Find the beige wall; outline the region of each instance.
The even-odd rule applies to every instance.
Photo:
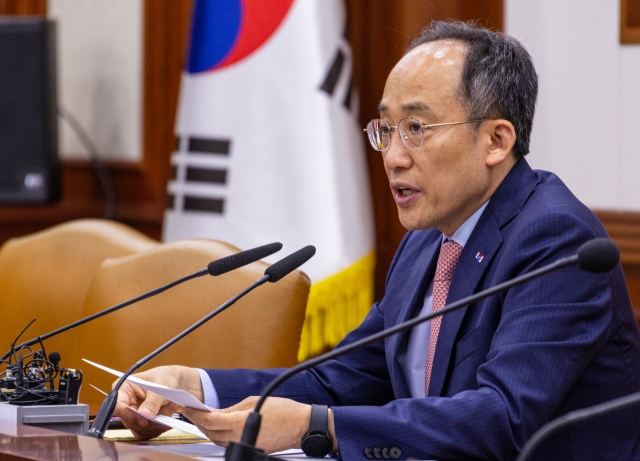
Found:
[[[580,199],[593,209],[640,210],[640,45],[620,45],[619,40],[619,0],[505,0],[505,31],[521,40],[533,56],[540,79],[540,92],[529,161],[534,167],[556,172]]]
[[[531,164],[538,168],[550,170],[558,174],[578,197],[592,208],[638,211],[640,207],[640,45],[619,45],[619,0],[505,0],[505,31],[521,40],[532,55],[540,76],[540,94],[532,139]]]
[[[142,0],[48,0],[47,9],[49,18],[57,20],[59,104],[74,115],[88,132],[102,158],[111,160],[138,161],[142,158],[142,126],[143,6]],[[60,121],[60,153],[62,158],[85,158],[84,149],[66,122]]]

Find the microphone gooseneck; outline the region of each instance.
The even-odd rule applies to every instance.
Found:
[[[28,347],[81,325],[128,306],[156,295],[192,279],[204,276],[208,274],[214,276],[221,275],[246,265],[264,258],[278,251],[282,248],[282,244],[276,242],[270,244],[237,253],[217,260],[209,263],[208,267],[174,281],[168,284],[150,291],[134,298],[91,315],[45,334],[37,338],[32,339],[14,347],[15,350],[24,347]],[[3,360],[11,354],[11,351],[7,351],[0,359]]]
[[[116,405],[118,391],[124,382],[131,374],[168,348],[232,305],[238,300],[254,289],[268,281],[272,281],[272,277],[269,272],[272,266],[280,264],[275,270],[280,277],[276,281],[296,269],[315,254],[315,248],[311,246],[307,246],[288,256],[266,269],[264,275],[258,280],[224,303],[219,307],[203,318],[140,360],[131,367],[121,376],[112,390],[102,404],[92,426],[86,435],[96,438],[103,438]]]
[[[640,404],[640,391],[632,394],[586,408],[569,412],[549,422],[537,430],[524,446],[516,461],[528,461],[544,440],[562,429],[581,422],[606,414],[632,407]]]
[[[607,239],[593,239],[581,246],[576,254],[562,258],[550,264],[454,302],[435,312],[416,317],[327,353],[301,363],[287,370],[271,381],[264,390],[248,418],[244,428],[241,441],[237,443],[230,443],[225,456],[225,461],[244,461],[264,456],[255,446],[261,422],[260,410],[266,399],[280,384],[294,375],[349,352],[359,349],[397,333],[408,330],[419,324],[445,314],[474,303],[510,288],[564,267],[580,264],[581,269],[592,272],[603,272],[616,266],[619,253],[614,243]],[[596,261],[601,254],[606,261],[601,263]],[[616,261],[612,263],[613,256],[617,254]]]

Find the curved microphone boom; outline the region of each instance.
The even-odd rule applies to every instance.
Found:
[[[268,267],[261,278],[203,318],[137,362],[121,376],[112,390],[102,404],[91,428],[86,435],[96,438],[103,438],[116,405],[118,391],[126,379],[134,372],[165,350],[223,311],[254,289],[267,282],[276,282],[299,267],[311,258],[315,253],[315,246],[307,246]]]
[[[98,318],[138,302],[154,296],[189,280],[206,275],[216,276],[221,275],[249,264],[257,261],[277,252],[282,248],[282,244],[278,242],[274,242],[269,244],[240,252],[214,261],[208,264],[208,267],[174,281],[168,284],[150,291],[139,296],[89,316],[40,336],[24,342],[17,346],[12,346],[12,350],[30,346]],[[0,357],[0,361],[8,357],[13,351],[9,351]]]
[[[603,415],[636,406],[640,403],[640,391],[632,394],[614,399],[600,404],[567,413],[547,423],[534,433],[524,446],[516,461],[528,461],[543,442],[560,430],[578,423]]]
[[[226,450],[225,461],[243,461],[260,459],[265,456],[262,450],[256,449],[255,446],[261,422],[260,410],[266,399],[280,384],[294,375],[349,352],[359,349],[397,333],[405,331],[419,324],[481,300],[512,287],[536,278],[564,267],[578,265],[583,270],[596,273],[609,271],[616,266],[619,260],[619,251],[617,247],[609,238],[595,238],[582,245],[574,255],[562,258],[555,262],[452,303],[435,312],[421,316],[416,317],[332,351],[301,363],[289,369],[271,381],[264,390],[255,406],[254,410],[248,416],[240,443],[231,442]]]

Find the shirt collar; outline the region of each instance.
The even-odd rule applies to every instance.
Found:
[[[442,243],[448,239],[449,239],[454,241],[463,247],[465,246],[479,219],[489,202],[488,200],[456,230],[452,236],[446,236],[443,232],[442,237]]]

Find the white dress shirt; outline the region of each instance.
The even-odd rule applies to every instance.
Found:
[[[412,329],[409,334],[410,335],[405,358],[402,364],[403,371],[409,385],[411,396],[415,398],[425,397],[425,382],[426,360],[431,331],[431,322],[423,322]],[[489,202],[488,201],[480,208],[458,228],[452,236],[448,236],[442,235],[442,243],[447,239],[452,240],[464,247],[484,210]],[[424,304],[418,316],[426,315],[432,312],[432,303],[433,279],[432,279],[425,295]]]

